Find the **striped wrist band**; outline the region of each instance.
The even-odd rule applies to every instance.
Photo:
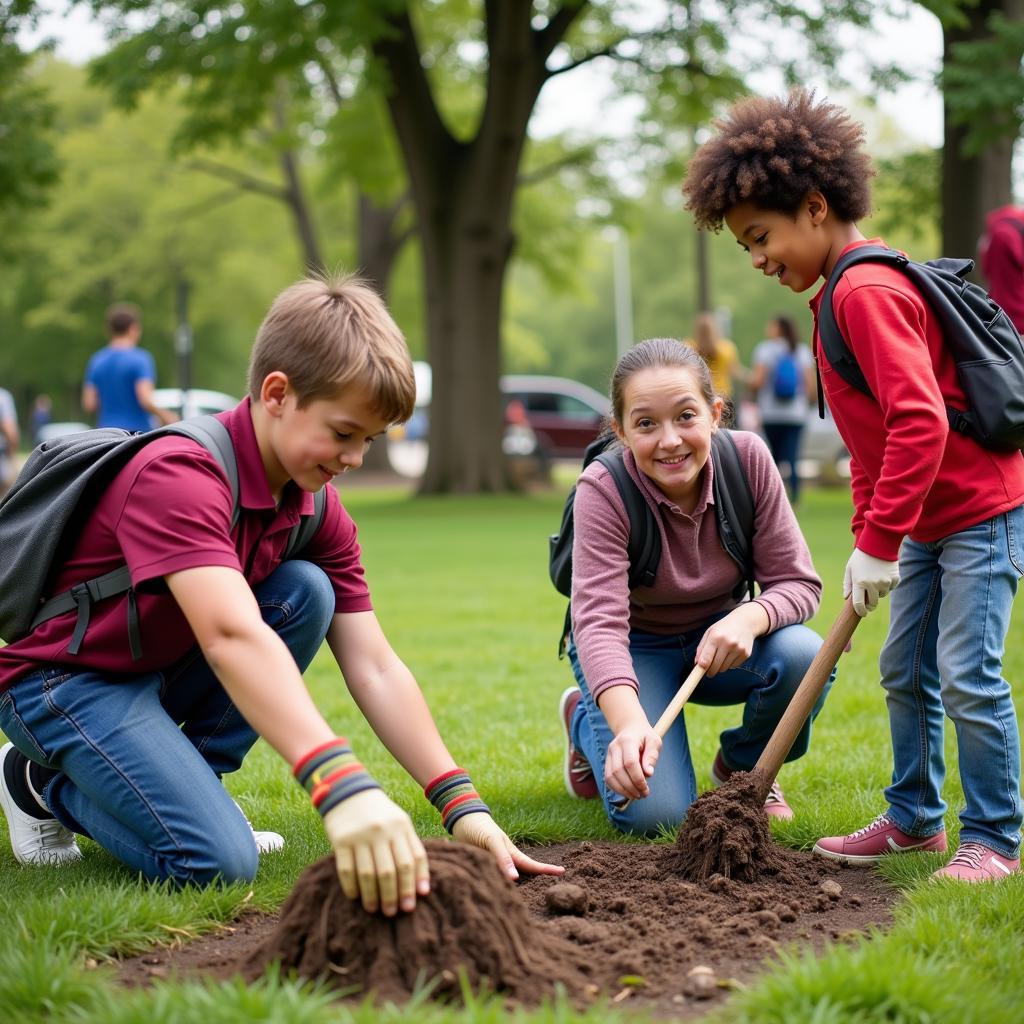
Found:
[[[467,814],[478,812],[490,813],[488,806],[482,800],[464,769],[457,767],[435,778],[424,789],[425,796],[441,814],[442,823],[447,831],[452,834],[454,823]]]
[[[297,762],[292,773],[310,795],[313,805],[322,816],[343,801],[359,792],[380,787],[354,755],[347,739],[340,737],[314,749]]]

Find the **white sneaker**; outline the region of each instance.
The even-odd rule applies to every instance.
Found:
[[[8,743],[0,749],[0,803],[6,816],[12,848],[16,860],[23,864],[44,865],[57,865],[82,859],[82,854],[73,833],[53,817],[39,819],[26,813],[19,808],[9,790],[3,768],[9,752],[14,749],[12,743]]]
[[[253,834],[258,853],[263,854],[280,851],[284,846],[284,837],[278,833],[271,831],[257,831],[247,817],[238,802],[233,800],[236,806],[243,815],[250,830]]]

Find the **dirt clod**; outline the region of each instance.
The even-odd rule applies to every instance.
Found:
[[[546,903],[549,913],[582,916],[587,913],[589,900],[585,889],[575,884],[566,882],[554,885],[546,891]]]

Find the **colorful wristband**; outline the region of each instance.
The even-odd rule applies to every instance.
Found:
[[[354,755],[347,739],[340,737],[316,748],[306,755],[294,766],[293,773],[299,782],[308,792],[314,806],[322,816],[344,800],[362,791],[380,787]]]
[[[431,781],[424,789],[425,796],[441,814],[442,823],[448,832],[452,833],[455,822],[467,814],[478,812],[490,813],[488,806],[481,799],[464,769],[457,767]]]

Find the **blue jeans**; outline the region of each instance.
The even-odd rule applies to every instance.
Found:
[[[219,778],[238,769],[257,736],[233,704],[197,647],[166,670],[122,677],[55,664],[21,678],[0,697],[0,727],[20,751],[37,763],[59,770],[43,793],[51,812],[69,829],[91,838],[132,869],[153,880],[170,879],[176,883],[251,880],[257,871],[257,853],[252,833]],[[286,643],[301,671],[306,668],[322,644],[334,611],[334,592],[324,572],[309,562],[287,560],[254,590],[263,618]]]
[[[816,633],[804,625],[792,625],[755,639],[751,657],[739,667],[700,681],[687,705],[744,705],[741,725],[723,731],[719,741],[725,765],[741,771],[753,768],[823,641]],[[650,796],[632,802],[624,812],[610,802],[618,797],[604,782],[604,765],[613,733],[591,694],[580,665],[574,641],[567,651],[582,695],[569,729],[573,745],[584,754],[592,766],[609,821],[621,831],[652,835],[663,828],[676,829],[698,794],[686,729],[685,708],[666,734],[654,775],[648,781]],[[697,645],[714,618],[699,628],[680,634],[664,636],[637,631],[629,633],[630,654],[639,685],[639,699],[650,723],[656,722],[693,666]],[[786,760],[801,758],[808,748],[812,722],[820,710],[835,675],[835,670]]]
[[[889,714],[894,760],[892,782],[885,792],[891,818],[905,832],[922,837],[942,832],[946,805],[940,794],[945,775],[943,744],[944,714],[952,720],[956,734],[965,806],[960,815],[961,842],[978,841],[1007,857],[1016,857],[1021,841],[1020,739],[1010,686],[1002,676],[1002,658],[1018,579],[1024,572],[1024,505],[929,545],[905,539],[900,552],[900,583],[890,597],[890,629],[879,661]]]
[[[788,466],[790,497],[793,504],[799,499],[800,481],[797,466],[800,440],[804,427],[803,423],[775,423],[763,422],[762,427],[774,461],[779,466],[784,463]]]

